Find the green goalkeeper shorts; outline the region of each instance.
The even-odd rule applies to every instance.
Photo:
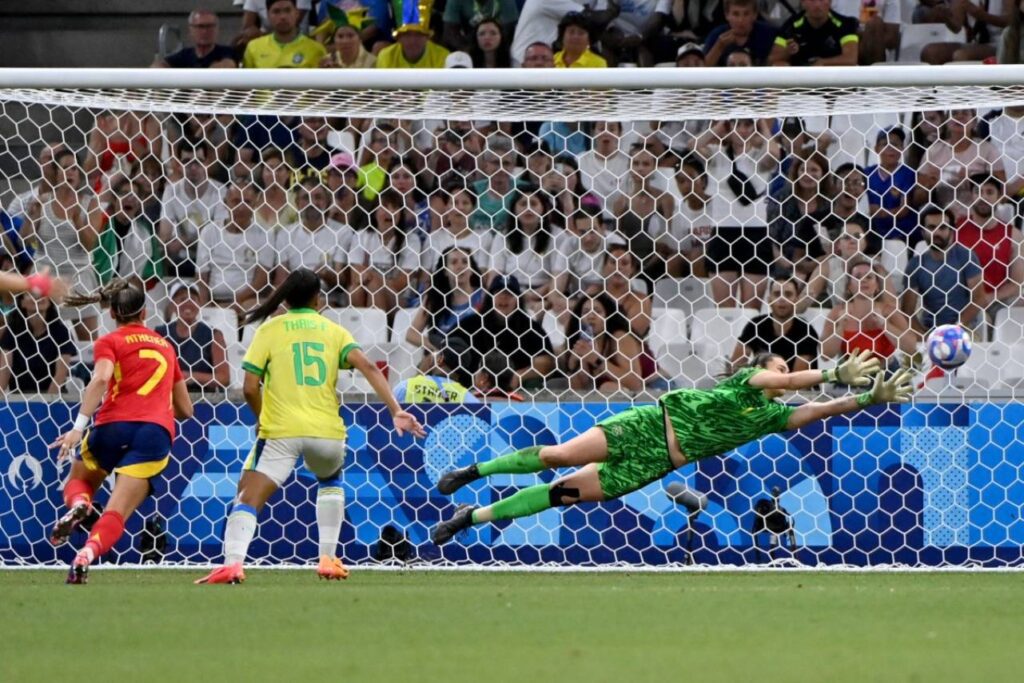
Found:
[[[669,457],[662,411],[660,405],[634,407],[597,423],[605,433],[608,450],[608,458],[598,465],[599,479],[605,499],[616,498],[643,487],[663,477],[674,469]]]

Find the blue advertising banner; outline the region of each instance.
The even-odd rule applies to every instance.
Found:
[[[485,504],[529,484],[552,481],[556,473],[492,477],[468,486],[449,499],[433,488],[443,471],[529,445],[563,442],[628,404],[540,403],[414,407],[430,431],[424,440],[397,437],[381,404],[356,405],[341,410],[350,430],[343,480],[347,501],[340,553],[349,563],[370,560],[386,526],[407,537],[418,559],[469,562],[555,563],[575,565],[684,563],[690,554],[698,564],[742,564],[789,558],[808,564],[1015,564],[1022,561],[1024,492],[1024,405],[1014,403],[924,404],[879,409],[766,438],[725,455],[693,464],[617,501],[550,510],[531,518],[474,528],[439,550],[428,541],[428,529],[461,503]],[[195,419],[182,423],[169,468],[154,484],[154,494],[128,524],[128,534],[114,550],[116,562],[139,562],[141,531],[146,520],[159,520],[166,543],[164,562],[214,562],[220,560],[222,528],[233,498],[241,466],[254,440],[253,418],[248,409],[231,403],[197,404]],[[61,403],[11,403],[0,407],[0,564],[39,564],[70,560],[72,547],[54,549],[44,540],[62,505],[60,491],[67,467],[60,467],[47,445],[71,423],[71,407]],[[301,467],[263,512],[252,554],[255,561],[303,563],[316,559],[315,479]],[[758,501],[775,500],[785,511],[795,545],[766,552],[770,538],[762,533],[758,549],[753,536]],[[676,481],[707,496],[707,507],[694,515],[665,496],[665,486]]]

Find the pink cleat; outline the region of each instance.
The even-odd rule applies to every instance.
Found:
[[[347,579],[349,575],[349,571],[342,562],[341,560],[335,557],[325,555],[320,557],[318,568],[318,575],[321,579],[334,580],[342,580]]]
[[[214,570],[205,577],[199,579],[194,582],[196,585],[205,584],[240,584],[245,581],[246,577],[241,562],[229,565],[225,565]]]
[[[70,566],[66,580],[66,584],[86,584],[88,581],[88,572],[91,561],[89,553],[82,549],[75,557]]]
[[[50,541],[52,545],[59,546],[65,543],[68,539],[73,531],[79,527],[84,520],[88,517],[92,507],[88,502],[79,502],[74,505],[56,522],[50,535]]]

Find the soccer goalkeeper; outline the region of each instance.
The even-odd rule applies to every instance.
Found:
[[[875,404],[910,401],[912,372],[903,368],[885,380],[878,359],[868,351],[849,356],[833,369],[789,372],[784,358],[767,353],[758,354],[749,365],[709,390],[683,389],[666,392],[655,405],[634,407],[607,419],[564,444],[532,447],[447,473],[438,481],[439,492],[448,495],[479,478],[496,474],[522,474],[563,467],[582,468],[549,484],[534,485],[485,507],[460,506],[451,518],[436,525],[430,537],[439,546],[470,525],[528,516],[556,506],[615,499],[640,488],[686,464],[723,453],[768,434],[795,429],[820,419],[852,412]],[[798,391],[831,381],[853,386],[872,387],[866,393],[793,407],[775,400],[788,391]]]

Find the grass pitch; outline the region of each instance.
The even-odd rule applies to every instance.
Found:
[[[251,571],[243,586],[192,586],[200,571],[96,571],[87,586],[63,586],[63,571],[0,571],[0,681],[395,681],[493,682],[772,681],[1019,681],[1024,679],[1023,619],[1024,575],[1008,573],[907,574],[771,573],[577,574],[355,571],[346,583],[317,582],[314,571]]]

